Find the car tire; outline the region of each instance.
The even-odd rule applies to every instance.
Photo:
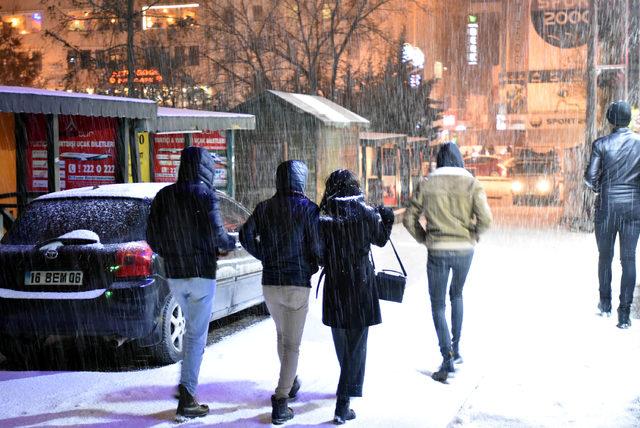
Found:
[[[155,361],[160,364],[172,364],[181,360],[183,355],[182,349],[186,323],[181,307],[171,293],[165,299],[161,315],[162,334],[160,343],[154,346],[152,350],[152,354]]]

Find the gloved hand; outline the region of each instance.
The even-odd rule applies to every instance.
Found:
[[[395,220],[395,216],[392,209],[384,206],[383,205],[379,205],[375,207],[377,211],[378,211],[381,216],[383,223],[388,224],[393,224]]]

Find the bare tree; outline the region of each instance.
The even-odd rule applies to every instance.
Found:
[[[2,69],[2,73],[0,73],[0,84],[22,86],[31,86],[40,73],[41,67],[41,56],[27,53],[21,50],[21,41],[18,35],[10,29],[8,30],[0,30],[0,69]]]
[[[208,55],[209,60],[225,70],[231,79],[255,91],[270,88],[322,94],[331,98],[336,98],[336,88],[343,83],[348,68],[346,58],[350,50],[357,51],[356,47],[366,45],[375,46],[378,40],[387,41],[379,27],[385,12],[389,12],[396,0],[336,0],[329,2],[325,0],[268,0],[259,4],[246,0],[227,0],[207,5],[209,17],[208,32],[218,44]]]

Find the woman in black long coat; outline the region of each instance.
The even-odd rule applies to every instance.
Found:
[[[326,275],[323,294],[323,323],[331,327],[335,347],[341,370],[337,391],[337,398],[334,422],[338,425],[355,418],[355,413],[349,407],[350,397],[361,397],[365,368],[368,327],[381,323],[380,307],[375,282],[375,272],[369,257],[371,244],[384,246],[389,238],[394,219],[393,210],[381,206],[374,208],[366,205],[357,178],[349,170],[337,170],[330,175],[326,182],[325,193],[321,203],[320,234],[325,246],[324,261]]]

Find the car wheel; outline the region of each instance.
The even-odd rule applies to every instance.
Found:
[[[185,332],[186,322],[182,308],[170,293],[166,298],[162,311],[162,316],[161,320],[162,326],[162,340],[154,348],[152,352],[154,358],[158,363],[165,364],[171,364],[181,360],[183,353],[183,341]]]

